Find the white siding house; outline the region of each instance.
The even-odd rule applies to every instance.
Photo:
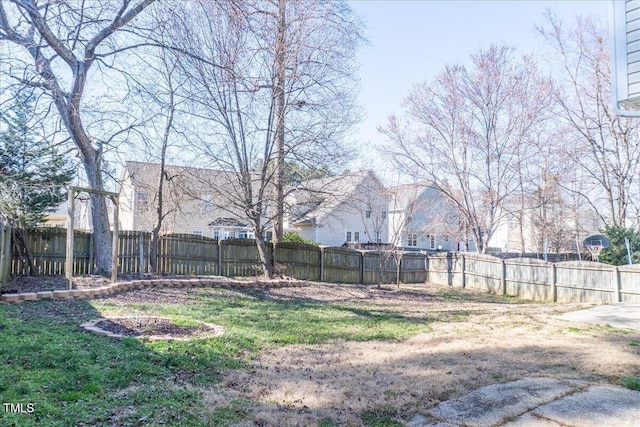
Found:
[[[389,197],[386,190],[373,171],[365,171],[306,181],[292,191],[287,201],[289,208],[286,228],[296,231],[305,239],[313,240],[321,245],[334,246],[347,245],[357,247],[364,243],[388,243],[388,222],[387,213]]]
[[[253,230],[248,221],[225,194],[228,187],[228,182],[233,182],[231,173],[208,169],[177,166],[166,166],[163,190],[163,211],[165,216],[162,223],[161,232],[193,234],[214,238],[253,238]],[[127,162],[122,175],[121,184],[120,210],[121,226],[123,230],[151,231],[157,219],[158,197],[158,184],[160,176],[160,164],[137,162]]]
[[[450,202],[434,187],[427,183],[412,184],[397,186],[390,189],[389,216],[389,231],[390,241],[395,246],[409,249],[454,251],[461,250],[473,250],[474,246],[464,231]]]

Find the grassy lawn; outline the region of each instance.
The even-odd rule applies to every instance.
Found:
[[[233,402],[211,413],[200,401],[198,388],[214,385],[223,371],[241,368],[265,346],[280,346],[290,344],[316,344],[338,339],[361,341],[401,339],[428,330],[431,319],[405,316],[397,312],[364,303],[332,304],[301,299],[275,300],[266,298],[262,291],[231,292],[227,291],[192,290],[188,304],[161,302],[152,303],[138,302],[119,304],[109,299],[91,301],[41,301],[12,305],[0,305],[0,330],[3,336],[0,351],[0,394],[3,402],[22,403],[26,412],[28,402],[33,404],[33,412],[28,414],[3,412],[0,424],[22,426],[111,425],[179,425],[184,426],[232,424],[242,418],[242,411]],[[79,323],[108,314],[140,313],[166,316],[179,321],[195,319],[225,326],[226,334],[222,337],[181,342],[171,341],[142,342],[132,338],[118,340],[89,334],[79,328]]]
[[[1,426],[167,426],[253,425],[255,412],[273,409],[276,420],[283,414],[296,413],[290,425],[342,425],[395,426],[433,396],[439,399],[492,381],[519,378],[532,370],[532,361],[540,358],[540,348],[532,345],[526,334],[520,351],[495,351],[525,328],[528,334],[539,334],[541,343],[562,333],[562,343],[571,338],[580,346],[591,349],[594,335],[623,354],[638,352],[638,338],[599,328],[582,331],[563,324],[550,329],[545,326],[556,308],[548,304],[525,304],[516,298],[461,291],[450,288],[375,291],[360,287],[320,285],[310,288],[277,291],[205,289],[151,289],[88,301],[40,301],[0,306],[0,397],[3,403],[23,404],[20,408],[30,413],[0,412]],[[181,325],[200,320],[225,327],[226,333],[219,337],[186,341],[142,341],[134,338],[116,339],[92,335],[79,328],[80,323],[106,315],[141,314],[169,317]],[[363,394],[362,405],[354,410],[356,421],[338,415],[344,400],[330,406],[334,412],[317,410],[312,419],[302,403],[295,407],[295,396],[287,396],[287,384],[300,381],[296,368],[308,380],[313,374],[318,389],[333,383],[347,395],[364,389],[357,382],[379,380],[387,387],[375,403],[375,394]],[[576,368],[574,358],[558,355],[575,351],[572,346],[550,350],[547,356],[553,363],[540,360],[540,370],[550,368],[555,376],[584,371],[584,377],[603,376],[585,360]],[[279,384],[284,400],[279,403],[273,398],[246,389],[262,385],[241,380],[267,377],[279,369],[286,369]],[[452,338],[463,344],[476,340],[476,351],[452,349]],[[627,388],[638,388],[638,376],[626,374]],[[412,395],[418,384],[429,384],[422,395]],[[417,336],[432,338],[424,344],[409,342]],[[300,354],[279,365],[281,354]],[[379,351],[382,362],[364,360]],[[499,334],[491,341],[482,341],[487,332]],[[524,353],[531,352],[531,359],[522,359]],[[363,363],[351,363],[361,357]],[[267,421],[259,425],[276,425]]]

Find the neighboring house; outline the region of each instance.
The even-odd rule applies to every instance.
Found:
[[[209,223],[210,237],[220,240],[236,238],[247,239],[253,239],[255,236],[253,229],[248,223],[232,218],[219,218]]]
[[[388,224],[387,213],[389,197],[388,193],[372,170],[346,174],[305,181],[290,191],[287,200],[287,218],[284,228],[298,232],[302,238],[314,241],[321,245],[358,247],[362,244],[371,243],[388,243]]]
[[[587,236],[598,233],[603,224],[597,213],[590,209],[581,209],[574,211],[567,210],[558,212],[547,212],[544,218],[534,209],[527,209],[521,214],[506,214],[499,219],[492,237],[487,244],[491,251],[512,252],[526,253],[576,251],[576,238],[580,247]]]
[[[91,201],[88,193],[81,193],[76,195],[74,206],[74,229],[89,232],[93,230],[91,211]],[[45,222],[41,225],[45,227],[63,228],[67,228],[68,204],[66,201],[59,205],[54,212],[45,215]],[[112,224],[113,218],[114,205],[108,197],[107,200],[107,206],[110,224]]]
[[[408,249],[456,251],[475,250],[473,242],[466,236],[451,204],[435,187],[425,182],[397,186],[390,189],[389,216],[389,231],[390,241],[394,246]]]
[[[235,173],[208,169],[166,165],[165,169],[163,191],[163,210],[164,216],[160,233],[177,233],[194,234],[218,239],[235,238],[253,238],[253,228],[243,214],[236,208],[232,194]],[[121,181],[120,212],[121,229],[126,230],[151,231],[156,223],[159,197],[158,188],[161,168],[159,164],[128,161],[124,168]]]

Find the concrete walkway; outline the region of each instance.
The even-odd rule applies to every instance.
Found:
[[[640,427],[640,392],[617,387],[596,385],[576,380],[560,380],[549,378],[525,378],[514,382],[486,386],[460,398],[443,402],[424,413],[415,416],[408,425],[415,427],[484,427],[495,426],[518,427],[538,426],[543,427]]]
[[[582,310],[566,313],[557,317],[557,318],[570,321],[593,324],[609,325],[614,327],[640,330],[640,304],[620,303],[604,305]]]
[[[525,378],[511,383],[489,385],[462,397],[444,402],[413,418],[409,425],[413,427],[484,427],[494,426],[517,427],[640,427],[640,392],[618,387],[597,385],[577,380],[560,380],[549,378]],[[640,330],[640,304],[617,303],[566,313],[556,317],[563,320],[591,324],[609,325],[614,327]]]

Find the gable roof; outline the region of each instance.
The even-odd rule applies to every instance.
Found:
[[[306,181],[297,186],[291,193],[287,200],[292,222],[297,225],[320,223],[329,215],[340,207],[358,200],[362,200],[360,190],[369,182],[374,186],[376,191],[380,193],[386,193],[386,189],[372,170],[366,170],[335,176],[325,177]]]
[[[429,181],[422,181],[420,182],[400,185],[389,188],[390,198],[390,203],[389,210],[392,211],[404,210],[408,208],[420,198],[424,193],[430,189],[437,190]]]
[[[213,221],[208,224],[209,227],[229,227],[248,228],[250,225],[235,218],[227,218],[219,217]]]
[[[164,168],[165,177],[167,181],[176,180],[183,182],[187,181],[191,184],[200,183],[204,185],[221,184],[230,178],[230,173],[228,172],[210,169],[184,166],[179,166],[166,164]],[[124,172],[131,180],[133,185],[137,187],[147,187],[156,188],[159,180],[161,168],[161,164],[155,163],[131,161],[127,161],[125,165]]]

